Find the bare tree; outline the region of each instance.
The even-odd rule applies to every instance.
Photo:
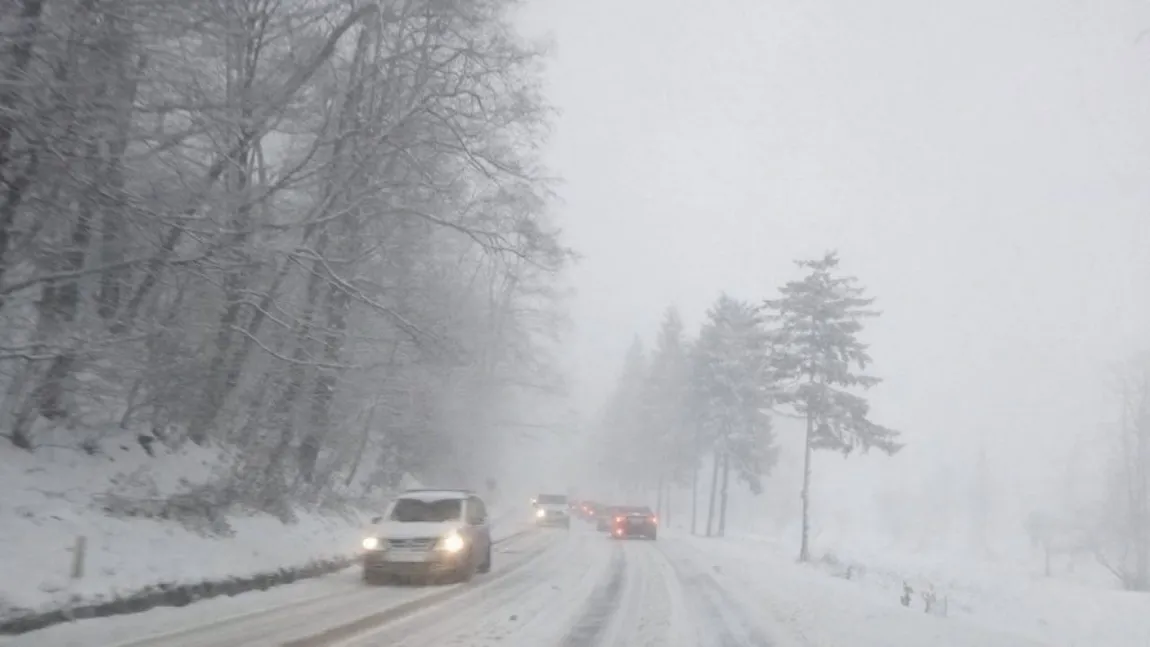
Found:
[[[1150,591],[1150,355],[1139,354],[1128,362],[1118,373],[1118,386],[1120,406],[1120,419],[1109,477],[1109,494],[1101,507],[1095,543],[1095,554],[1099,561],[1118,578],[1127,590]]]
[[[407,0],[394,2],[101,0],[47,4],[29,0],[0,10],[0,116],[0,409],[13,443],[33,451],[40,427],[64,426],[86,443],[119,433],[135,433],[143,442],[221,444],[237,450],[219,486],[227,494],[279,509],[287,498],[319,502],[330,495],[394,480],[397,472],[443,469],[449,459],[435,448],[482,436],[486,444],[508,441],[497,421],[518,397],[560,388],[548,350],[561,320],[557,278],[574,257],[549,219],[550,181],[537,156],[550,114],[537,87],[537,52],[519,40],[505,15],[506,0],[459,3]],[[464,416],[453,410],[462,401],[472,409]]]

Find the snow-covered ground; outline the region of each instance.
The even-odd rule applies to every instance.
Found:
[[[1150,644],[1150,595],[1105,588],[1105,579],[1078,572],[1074,582],[1067,578],[1040,576],[1032,565],[1007,562],[987,563],[952,554],[907,554],[860,544],[843,543],[830,550],[822,549],[815,563],[803,568],[792,563],[796,546],[765,537],[739,536],[707,542],[719,546],[722,553],[771,572],[799,569],[822,575],[834,584],[821,585],[843,591],[852,590],[871,599],[874,606],[906,611],[900,603],[904,582],[913,589],[910,606],[914,613],[925,615],[923,593],[932,590],[936,598],[935,613],[945,607],[946,621],[978,625],[1051,645],[1070,647],[1145,647]]]
[[[613,542],[581,523],[571,531],[536,532],[501,545],[494,572],[462,587],[365,588],[352,570],[268,590],[124,616],[60,625],[0,642],[15,645],[109,645],[131,640],[170,645],[157,633],[180,631],[180,645],[277,645],[295,639],[311,645],[323,631],[349,632],[349,644],[589,647],[608,645],[683,647],[741,645],[783,647],[1017,647],[1144,647],[1150,643],[1150,597],[1034,575],[1032,563],[1015,568],[966,562],[952,555],[908,556],[874,545],[816,546],[823,559],[809,566],[794,563],[795,545],[756,535],[707,540],[666,529],[658,542]],[[272,571],[356,552],[363,520],[360,515],[303,514],[289,526],[268,515],[236,514],[226,520],[230,533],[154,519],[110,517],[102,508],[107,498],[155,500],[212,479],[211,465],[223,463],[215,450],[192,447],[151,458],[131,444],[97,457],[67,450],[30,456],[0,449],[0,473],[10,494],[0,504],[0,613],[57,607],[73,597],[106,598],[163,582],[185,583]],[[79,535],[87,536],[88,550],[84,578],[70,580],[71,546]],[[947,615],[924,614],[921,592],[932,585]],[[909,609],[899,602],[904,580],[916,589]],[[498,531],[509,536],[528,520],[520,515]],[[408,605],[415,611],[387,615]]]
[[[657,541],[614,541],[580,523],[570,531],[548,530],[521,533],[497,546],[496,569],[468,584],[443,587],[366,587],[349,571],[270,590],[213,600],[179,609],[157,609],[134,615],[82,621],[0,642],[11,647],[69,647],[111,645],[148,647],[179,643],[191,647],[279,646],[310,647],[318,645],[424,647],[455,645],[470,647],[884,647],[1032,647],[1069,643],[1032,640],[960,617],[935,617],[900,605],[857,584],[802,565],[758,542],[700,539],[669,531]]]
[[[136,614],[90,619],[56,625],[45,629],[8,638],[0,637],[0,645],[8,647],[166,647],[171,644],[186,647],[237,647],[253,645],[282,646],[284,642],[315,636],[327,630],[343,628],[383,612],[476,588],[482,593],[489,582],[537,556],[541,547],[552,546],[548,541],[557,535],[521,534],[526,522],[504,514],[504,523],[492,530],[496,542],[493,575],[479,575],[470,585],[376,587],[363,585],[359,570],[354,568],[261,591],[254,591],[230,597],[217,597],[184,607],[159,607]]]
[[[297,512],[297,520],[287,525],[272,515],[236,513],[198,525],[138,516],[108,515],[105,509],[112,500],[147,508],[149,503],[213,480],[213,467],[227,463],[218,450],[189,445],[176,452],[158,446],[151,458],[135,442],[107,443],[99,454],[90,455],[76,448],[41,447],[32,455],[0,442],[0,486],[5,490],[0,502],[0,620],[80,603],[101,602],[158,585],[183,584],[260,574],[301,567],[313,562],[350,556],[357,550],[365,515],[350,509],[328,514]],[[73,549],[79,537],[85,537],[86,547],[82,577],[72,579]]]

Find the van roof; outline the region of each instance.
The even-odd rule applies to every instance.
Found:
[[[436,489],[410,489],[401,493],[397,498],[427,500],[464,499],[474,494],[468,490]]]

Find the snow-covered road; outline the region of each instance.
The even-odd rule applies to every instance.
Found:
[[[744,551],[728,544],[665,533],[658,542],[614,541],[581,525],[570,530],[529,531],[509,537],[497,545],[495,570],[464,585],[424,587],[365,587],[355,569],[270,591],[206,601],[181,609],[159,609],[135,615],[85,621],[51,628],[0,642],[8,647],[132,646],[234,647],[243,645],[293,647],[777,647],[922,647],[981,647],[1034,645],[1018,638],[992,634],[952,619],[935,618],[851,594],[821,573]]]

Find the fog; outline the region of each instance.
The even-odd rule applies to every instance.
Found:
[[[885,506],[937,517],[941,499],[962,499],[946,516],[961,527],[981,450],[985,451],[994,525],[1003,536],[1022,532],[1022,517],[1063,497],[1071,456],[1093,445],[1102,423],[1117,420],[1113,366],[1146,344],[1150,191],[1150,44],[1140,38],[1150,23],[1150,7],[1134,1],[888,2],[666,1],[534,0],[524,12],[526,30],[552,45],[546,90],[560,112],[548,156],[562,179],[560,209],[568,241],[584,257],[570,274],[577,293],[570,304],[573,329],[566,342],[573,403],[590,417],[603,405],[635,334],[650,344],[665,307],[675,305],[693,335],[720,290],[756,303],[799,274],[791,261],[838,249],[845,272],[858,277],[882,312],[863,332],[884,383],[870,392],[874,418],[903,432],[907,448],[893,457],[817,457],[815,524],[878,528],[877,513]],[[796,508],[802,425],[776,420],[783,453],[763,499],[741,502],[742,518],[773,515],[772,506]]]
[[[163,644],[160,627],[196,644],[322,644],[334,635],[391,644],[797,644],[1007,646],[1150,645],[1150,4],[1143,0],[624,0],[485,0],[481,2],[23,2],[0,9],[0,413],[0,632],[78,631],[81,643]],[[137,611],[292,582],[278,602],[231,602],[158,618]],[[443,576],[462,585],[427,595],[401,587],[380,597],[363,586]],[[385,512],[406,497],[443,511],[401,518]],[[565,493],[582,505],[528,505],[540,493]],[[72,620],[131,613],[119,630]]]

